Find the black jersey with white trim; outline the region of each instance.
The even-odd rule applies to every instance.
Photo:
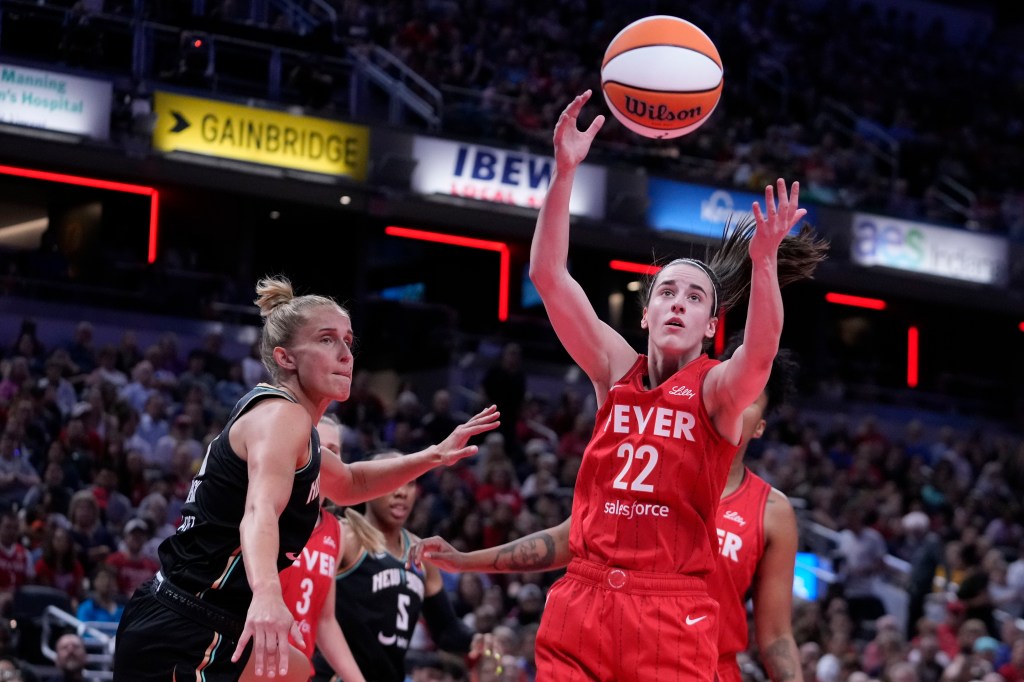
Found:
[[[176,534],[165,539],[158,548],[163,575],[175,585],[212,603],[244,617],[252,597],[241,552],[239,527],[244,513],[249,480],[247,465],[231,448],[227,433],[238,418],[264,399],[284,399],[297,402],[289,393],[261,383],[240,399],[234,408],[223,430],[210,444],[200,469],[193,480]],[[320,505],[320,444],[318,434],[314,426],[309,439],[310,456],[307,463],[296,471],[290,498],[278,521],[280,544],[276,563],[279,571],[290,565],[306,543],[317,521]]]

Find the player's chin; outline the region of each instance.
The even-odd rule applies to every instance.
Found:
[[[351,380],[347,377],[339,375],[333,375],[330,387],[327,392],[330,397],[337,401],[344,401],[349,398],[351,389]]]

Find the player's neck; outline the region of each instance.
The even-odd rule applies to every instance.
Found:
[[[735,492],[743,482],[746,470],[743,457],[738,455],[734,460],[731,466],[726,483],[721,496],[723,498]]]
[[[403,541],[402,531],[401,527],[388,529],[380,528],[385,540],[385,546],[388,552],[397,557],[401,557],[405,549]]]

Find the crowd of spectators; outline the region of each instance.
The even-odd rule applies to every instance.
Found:
[[[444,133],[503,144],[527,145],[549,153],[551,130],[563,106],[585,88],[600,89],[599,65],[609,40],[631,21],[650,14],[673,14],[694,21],[714,39],[724,62],[726,86],[717,112],[696,132],[668,143],[640,138],[611,117],[595,144],[594,161],[640,164],[655,174],[756,191],[779,175],[801,179],[805,197],[814,201],[1024,238],[1024,192],[1014,180],[1022,172],[1018,150],[1023,136],[1024,57],[1018,47],[1020,26],[1001,24],[997,2],[963,7],[960,14],[927,13],[925,4],[903,8],[887,3],[712,0],[624,3],[611,0],[415,0],[326,0],[293,3],[295,11],[245,0],[210,0],[198,3],[146,2],[146,19],[183,28],[181,50],[169,70],[182,86],[209,88],[240,59],[223,49],[217,64],[188,31],[195,30],[307,50],[310,57],[287,68],[282,96],[326,115],[346,115],[334,108],[348,100],[348,78],[323,67],[323,56],[339,58],[370,46],[383,46],[442,93]],[[97,57],[96,35],[74,52],[95,13],[133,15],[137,4],[110,0],[53,0],[47,4],[71,6],[62,58]],[[266,69],[252,73],[255,80],[267,80]],[[263,64],[265,57],[241,63]]]
[[[701,130],[668,144],[643,140],[611,118],[596,143],[595,158],[631,160],[655,172],[757,190],[778,175],[801,178],[808,197],[823,202],[1024,237],[1024,192],[1011,180],[1020,173],[1019,147],[1024,130],[1020,114],[1024,64],[1011,26],[1000,25],[994,4],[973,6],[962,13],[930,16],[919,6],[903,8],[869,2],[717,1],[624,3],[605,0],[509,1],[483,0],[434,0],[402,1],[330,0],[334,19],[319,10],[323,3],[307,3],[310,13],[331,24],[330,34],[351,46],[374,44],[389,50],[445,94],[445,132],[478,139],[535,146],[548,152],[551,130],[563,106],[584,88],[598,90],[600,61],[611,38],[631,21],[652,14],[675,14],[697,23],[714,39],[725,63],[726,87],[718,111]],[[250,23],[246,2],[210,3],[209,12],[222,16],[227,6],[235,23]],[[281,33],[295,30],[283,13],[269,20]]]
[[[913,419],[898,431],[875,416],[821,419],[819,413],[792,406],[773,419],[767,434],[748,451],[751,468],[794,499],[802,519],[802,546],[830,560],[837,578],[818,600],[797,600],[793,623],[809,680],[1020,680],[1024,667],[1024,632],[1013,621],[1024,614],[1024,446],[1019,433],[927,427]],[[224,357],[215,334],[186,351],[171,332],[149,348],[140,348],[129,330],[119,344],[96,344],[92,324],[82,320],[72,338],[41,340],[29,320],[5,348],[0,365],[0,592],[7,617],[23,585],[46,585],[63,591],[69,612],[100,627],[116,623],[126,597],[157,570],[156,547],[175,527],[179,511],[207,444],[219,431],[232,404],[252,385],[265,377],[255,356]],[[342,424],[343,456],[353,462],[385,447],[410,452],[441,438],[480,404],[495,402],[508,417],[501,431],[486,436],[476,457],[422,477],[420,500],[407,525],[421,537],[439,534],[466,551],[495,545],[560,523],[570,511],[574,481],[593,422],[594,402],[569,384],[556,396],[532,392],[529,358],[511,342],[480,367],[473,386],[438,388],[426,396],[412,383],[382,396],[368,373],[357,373],[349,401],[331,406]],[[519,661],[523,680],[532,680],[532,642],[554,574],[445,575],[457,614],[479,632],[493,632]],[[29,657],[7,638],[0,638],[0,658]],[[893,608],[883,587],[904,593],[909,607]],[[762,675],[755,653],[744,661],[752,680]],[[412,647],[428,650],[434,647],[422,628]]]

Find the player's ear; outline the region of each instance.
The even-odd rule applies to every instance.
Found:
[[[766,428],[766,419],[760,419],[752,434],[751,438],[760,438],[763,434]]]
[[[273,358],[278,365],[284,369],[289,370],[294,370],[296,366],[294,358],[286,348],[278,346],[273,349]]]

